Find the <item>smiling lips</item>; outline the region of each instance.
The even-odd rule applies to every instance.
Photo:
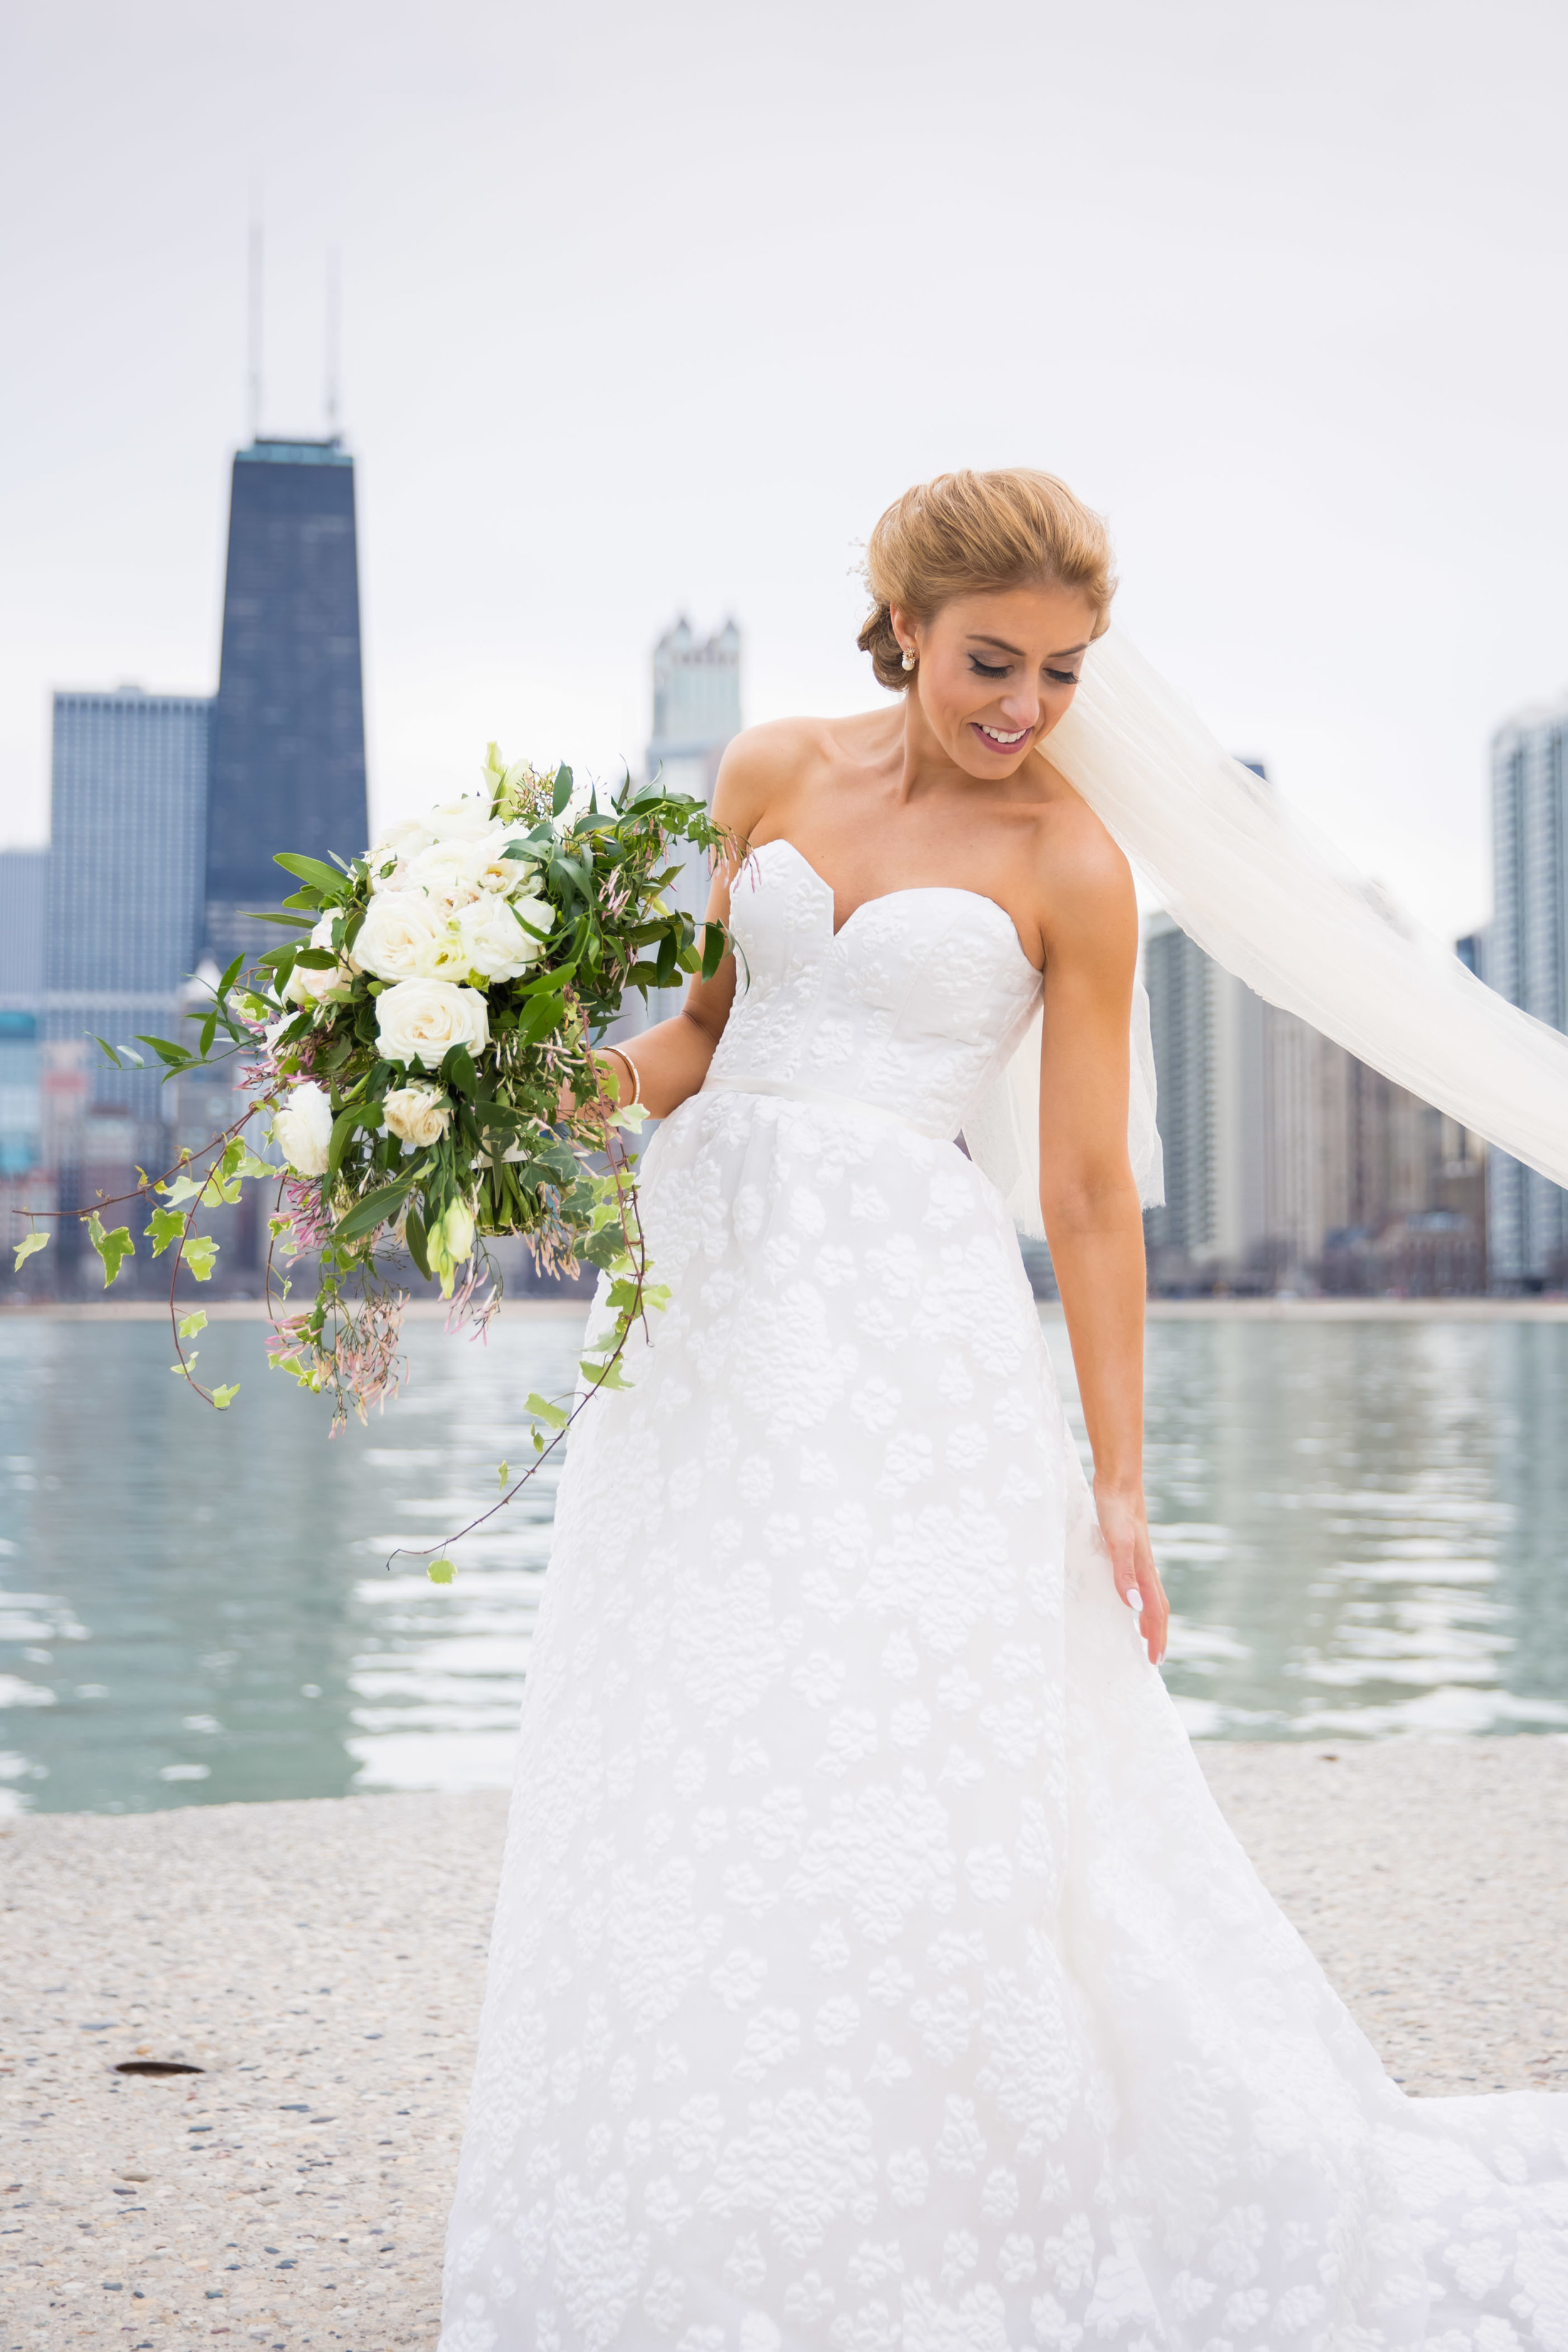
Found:
[[[981,722],[972,722],[975,731],[988,746],[1000,751],[1008,752],[1016,748],[1026,740],[1030,730],[1024,729],[1009,732],[989,727]]]

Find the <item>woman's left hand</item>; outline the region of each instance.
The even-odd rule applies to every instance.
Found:
[[[1152,1555],[1142,1488],[1117,1489],[1095,1480],[1094,1496],[1100,1528],[1108,1551],[1118,1595],[1125,1604],[1141,1612],[1140,1629],[1152,1664],[1158,1664],[1165,1654],[1170,1609]]]

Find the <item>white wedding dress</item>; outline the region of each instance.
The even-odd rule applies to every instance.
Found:
[[[962,889],[904,890],[864,905],[835,937],[832,892],[792,846],[762,848],[733,897],[744,981],[704,1089],[667,1120],[644,1159],[642,1204],[656,1273],[674,1296],[628,1363],[631,1391],[594,1399],[574,1433],[529,1684],[473,2097],[449,2241],[442,2352],[1180,2352],[1568,2351],[1568,2100],[1536,2095],[1413,2102],[1394,2087],[1225,1826],[1110,1572],[1002,1200],[952,1140],[1037,1005],[1040,983],[1002,908]]]

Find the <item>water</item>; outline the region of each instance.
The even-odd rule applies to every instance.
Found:
[[[202,1370],[244,1384],[227,1417],[202,1413],[169,1372],[168,1332],[154,1323],[27,1318],[0,1322],[0,1804],[50,1810],[136,1810],[203,1801],[504,1784],[549,1537],[552,1473],[461,1549],[457,1583],[433,1588],[419,1560],[384,1563],[396,1545],[434,1543],[496,1498],[498,1462],[520,1456],[522,1399],[571,1382],[577,1326],[570,1318],[511,1312],[480,1349],[422,1323],[410,1331],[413,1388],[384,1415],[329,1444],[322,1407],[263,1369],[260,1326],[218,1323],[203,1334]],[[1158,1322],[1150,1330],[1149,1489],[1158,1551],[1176,1611],[1167,1678],[1194,1731],[1217,1737],[1381,1736],[1568,1728],[1568,1324]],[[1064,1334],[1047,1327],[1074,1412]]]

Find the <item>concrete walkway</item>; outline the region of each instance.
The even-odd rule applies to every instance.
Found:
[[[0,2127],[0,2352],[82,2345],[180,2352],[208,2342],[431,2352],[437,2336],[441,2238],[457,2156],[505,1803],[486,1794],[205,1808],[133,1817],[33,1816],[0,1825],[0,2001],[5,2038]],[[1568,2082],[1568,1741],[1523,1738],[1440,1744],[1205,1748],[1204,1766],[1255,1861],[1407,2090],[1426,2095]],[[119,2074],[117,2065],[152,2059],[203,2070],[153,2078]]]

